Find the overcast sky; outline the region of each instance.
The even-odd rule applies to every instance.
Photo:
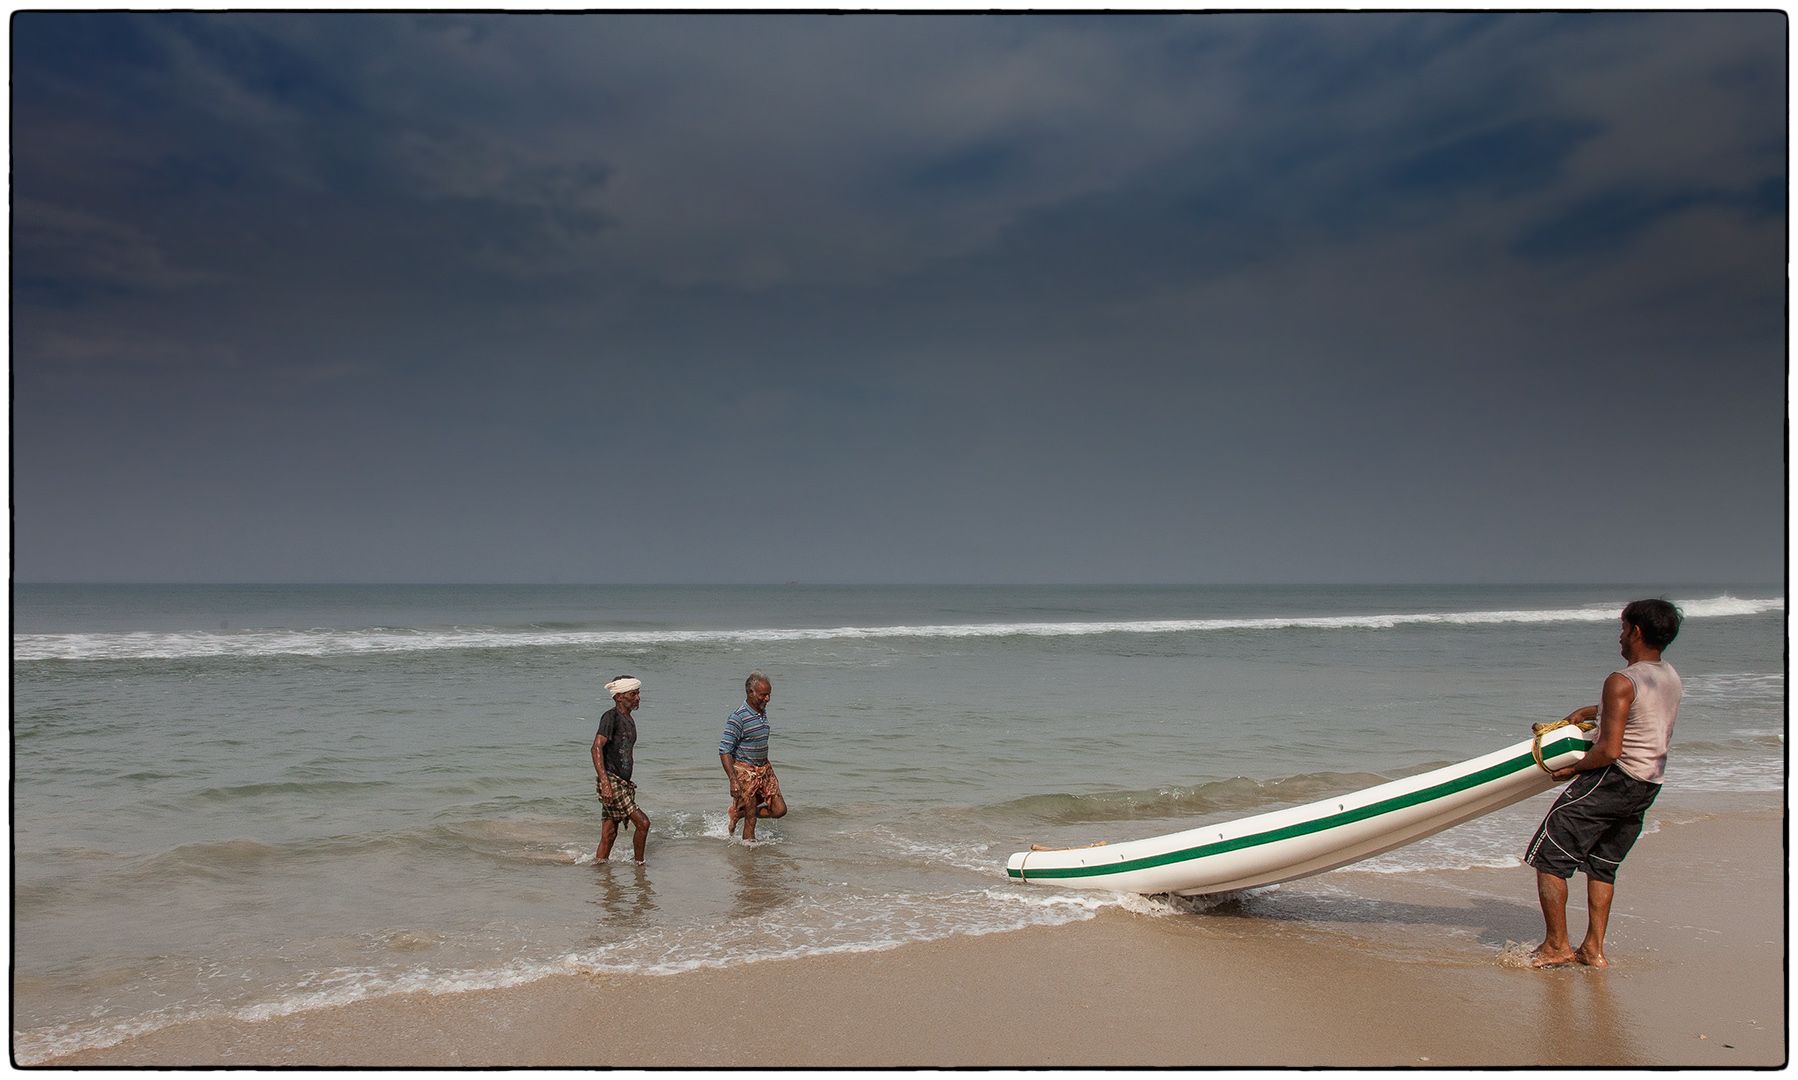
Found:
[[[18,13],[12,18],[12,491],[18,580],[652,582],[1748,582],[1781,580],[1785,557],[1787,26],[1782,13],[971,16],[158,14]]]

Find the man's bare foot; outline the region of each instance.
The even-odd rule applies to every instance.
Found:
[[[1583,965],[1598,968],[1604,968],[1609,966],[1608,960],[1600,950],[1592,949],[1582,946],[1574,954],[1577,961]]]
[[[1574,962],[1578,957],[1572,949],[1564,948],[1557,950],[1549,950],[1545,944],[1538,947],[1530,953],[1529,967],[1534,968],[1542,968],[1559,966]]]

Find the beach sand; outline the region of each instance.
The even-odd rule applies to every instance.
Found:
[[[1521,868],[1402,874],[1343,870],[1285,889],[1318,888],[1342,899],[1322,918],[1283,911],[1280,904],[1224,904],[1192,913],[1152,915],[1107,908],[1083,923],[903,946],[881,952],[809,957],[661,976],[560,976],[508,989],[376,999],[256,1022],[221,1020],[189,1023],[43,1063],[52,1065],[585,1066],[1417,1066],[1572,1065],[1766,1067],[1786,1062],[1784,809],[1776,794],[1659,805],[1619,881],[1608,946],[1613,967],[1527,970],[1522,955],[1541,933],[1531,871]],[[1575,937],[1584,930],[1584,877],[1575,877],[1570,916]]]

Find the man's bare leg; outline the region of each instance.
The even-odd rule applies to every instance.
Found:
[[[741,815],[738,803],[734,798],[727,809],[727,834],[734,835]]]
[[[632,811],[630,818],[634,828],[633,845],[635,862],[642,865],[645,861],[646,845],[650,822],[646,815],[639,809]]]
[[[1537,968],[1569,963],[1577,959],[1567,935],[1566,910],[1568,887],[1566,879],[1538,870],[1537,874],[1538,896],[1545,923],[1545,936],[1543,941],[1530,955],[1530,965]]]
[[[743,839],[747,841],[754,839],[754,822],[763,819],[784,817],[787,811],[787,807],[782,796],[774,795],[769,802],[756,805],[752,811],[733,806],[733,815],[742,819],[744,827]]]
[[[1588,926],[1585,938],[1575,954],[1579,963],[1594,967],[1608,967],[1608,961],[1604,954],[1604,939],[1608,925],[1608,918],[1614,895],[1614,885],[1588,877]]]
[[[755,824],[759,817],[764,816],[760,812],[761,808],[749,801],[754,796],[748,796],[737,807],[737,811],[742,823],[742,839],[747,842],[755,840]]]
[[[608,818],[602,821],[602,835],[595,856],[596,862],[604,862],[609,858],[609,854],[615,841],[618,829],[618,822]]]

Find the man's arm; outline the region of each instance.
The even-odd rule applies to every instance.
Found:
[[[721,763],[733,799],[737,791],[737,780],[734,768],[734,752],[741,743],[741,727],[734,722],[734,713],[732,717],[727,718],[719,750]]]
[[[603,756],[603,749],[607,741],[606,737],[602,734],[597,734],[591,747],[591,754],[597,777],[601,797],[608,799],[612,797],[610,789],[609,779],[604,767]]]
[[[1589,705],[1573,711],[1564,718],[1563,723],[1569,723],[1578,724],[1597,720],[1601,709],[1598,705]]]
[[[1624,728],[1635,694],[1634,682],[1620,672],[1614,672],[1607,679],[1602,692],[1603,708],[1588,706],[1569,715],[1569,719],[1586,720],[1597,716],[1599,724],[1598,734],[1582,759],[1574,765],[1557,771],[1551,775],[1557,780],[1569,779],[1578,772],[1599,770],[1612,764],[1619,758]]]

